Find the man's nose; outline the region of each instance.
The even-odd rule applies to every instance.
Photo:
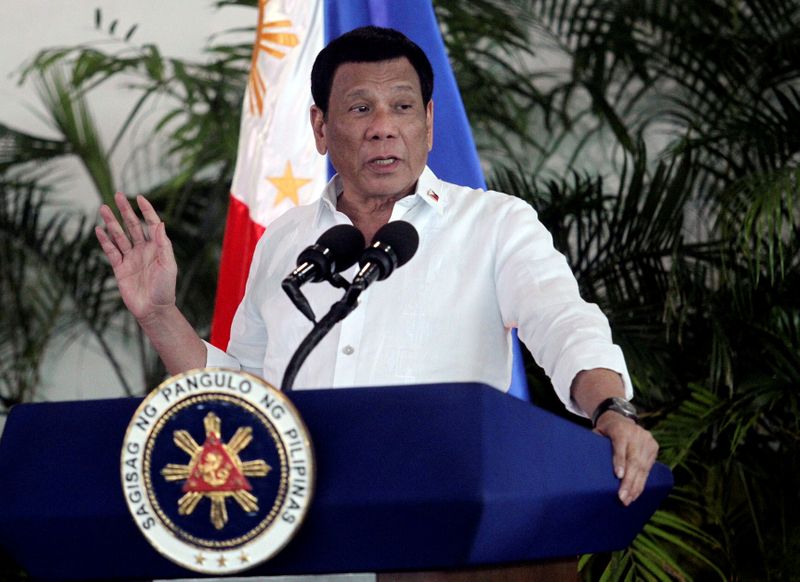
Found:
[[[389,108],[379,107],[374,110],[370,125],[368,127],[367,134],[367,138],[375,140],[393,138],[397,136],[397,126],[396,119]]]

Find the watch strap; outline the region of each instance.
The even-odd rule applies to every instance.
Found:
[[[595,428],[601,415],[608,411],[613,411],[633,420],[638,424],[640,421],[638,412],[632,403],[620,397],[611,397],[602,401],[596,408],[591,418],[592,427]]]

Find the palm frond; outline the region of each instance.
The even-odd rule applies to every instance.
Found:
[[[69,150],[79,159],[86,169],[102,200],[111,203],[115,191],[114,180],[106,150],[82,94],[74,90],[69,84],[63,71],[57,67],[52,67],[42,72],[38,79],[39,94],[54,126],[69,145]]]
[[[0,285],[4,302],[0,326],[0,394],[5,406],[33,397],[38,384],[41,355],[58,334],[77,325],[82,326],[102,342],[104,333],[122,308],[109,268],[93,238],[93,232],[85,220],[68,214],[46,212],[46,191],[34,184],[18,184],[1,181],[0,188]]]
[[[24,168],[32,163],[49,161],[72,153],[70,144],[63,140],[42,138],[0,123],[0,175],[8,175],[13,170]]]
[[[586,555],[581,558],[578,569],[586,580],[657,580],[667,582],[675,580],[691,580],[696,572],[706,568],[721,580],[727,579],[725,575],[707,556],[719,551],[720,545],[718,541],[690,522],[669,511],[657,510],[643,530],[634,540],[628,549],[609,555]]]

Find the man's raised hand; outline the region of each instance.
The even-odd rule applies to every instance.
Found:
[[[177,267],[171,243],[165,232],[165,226],[148,200],[141,196],[136,199],[144,221],[140,219],[124,194],[118,192],[115,196],[115,201],[121,215],[125,228],[118,222],[111,208],[103,204],[99,212],[105,226],[96,227],[95,232],[100,244],[112,267],[124,303],[137,320],[143,322],[174,306],[177,271]]]

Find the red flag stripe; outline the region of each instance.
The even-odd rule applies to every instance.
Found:
[[[243,296],[254,249],[265,228],[251,220],[248,206],[234,196],[230,196],[229,206],[223,243],[214,314],[211,331],[211,343],[223,350],[227,348],[230,334],[230,326],[236,310]]]

